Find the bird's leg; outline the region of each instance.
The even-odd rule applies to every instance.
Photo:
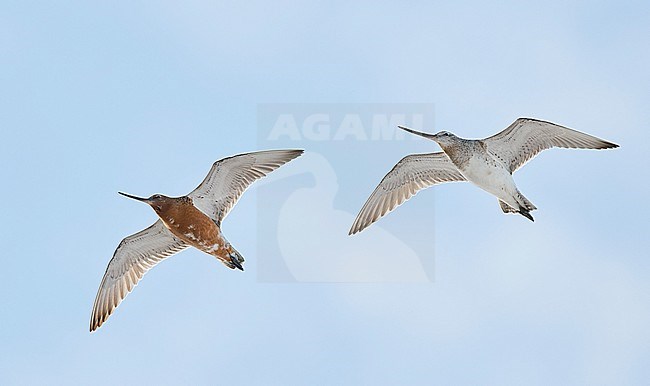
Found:
[[[521,208],[520,208],[518,212],[519,213],[523,216],[530,220],[530,221],[534,222],[534,218],[533,217],[528,210]]]
[[[244,270],[242,265],[239,261],[238,257],[236,255],[232,254],[230,255],[229,255],[231,263],[238,269],[243,271]]]
[[[244,262],[244,258],[242,257],[240,253],[230,246],[229,245],[228,252],[227,256],[229,260],[229,262],[234,266],[230,268],[236,268],[243,271],[244,269],[242,263]]]

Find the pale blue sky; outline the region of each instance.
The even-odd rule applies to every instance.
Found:
[[[229,6],[208,2],[60,2],[3,1],[0,5],[0,140],[3,266],[0,272],[0,384],[404,384],[645,384],[650,377],[650,276],[648,134],[650,118],[650,8],[647,2],[546,2],[534,5],[515,2],[444,4],[428,2],[335,2],[287,3],[249,2]],[[261,283],[256,268],[265,248],[257,239],[258,211],[257,189],[249,190],[223,225],[225,234],[247,260],[245,273],[229,271],[212,258],[196,251],[185,251],[152,270],[97,334],[87,333],[91,306],[104,269],[120,239],[154,222],[152,210],[117,193],[183,195],[197,185],[215,159],[268,145],[258,141],[258,105],[264,103],[430,103],[435,105],[435,126],[469,138],[491,135],[522,115],[546,119],[617,142],[622,148],[605,152],[550,150],[515,174],[519,187],[539,208],[535,222],[501,214],[494,198],[467,184],[440,186],[419,195],[382,221],[435,244],[435,281],[422,283]],[[438,149],[432,142],[400,142],[388,151],[357,157],[349,152],[330,152],[342,193],[333,200],[340,210],[356,213],[378,181],[403,154]],[[435,230],[408,228],[421,214],[434,214]],[[309,148],[315,144],[304,141],[277,145]],[[297,246],[307,238],[296,234]]]

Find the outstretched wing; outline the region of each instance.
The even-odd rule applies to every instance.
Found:
[[[194,205],[209,216],[219,224],[235,204],[243,192],[256,180],[265,176],[282,165],[301,155],[304,150],[270,150],[237,155],[220,160],[214,163],[208,174],[200,185],[188,195],[193,201]]]
[[[499,133],[483,140],[489,151],[503,161],[511,174],[543,150],[555,147],[593,149],[599,149],[616,148],[618,145],[575,130],[570,129],[553,123],[529,118],[519,118],[508,127]]]
[[[350,236],[361,231],[398,206],[422,189],[444,182],[465,181],[463,176],[444,152],[409,155],[400,160],[390,172],[385,176],[366,202],[354,222],[349,232]]]
[[[94,331],[104,323],[114,310],[139,281],[145,273],[163,259],[176,253],[188,247],[184,242],[176,238],[159,219],[156,223],[142,231],[127,237],[121,241],[109,263],[101,283],[94,304],[90,324],[90,332]]]

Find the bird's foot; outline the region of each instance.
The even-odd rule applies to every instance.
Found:
[[[231,268],[236,268],[242,271],[244,271],[244,269],[239,259],[239,256],[236,254],[229,254],[230,262],[234,267]]]
[[[534,218],[533,217],[528,210],[520,209],[518,212],[523,216],[530,220],[530,221],[534,222]]]

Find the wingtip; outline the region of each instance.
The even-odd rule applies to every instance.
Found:
[[[362,224],[358,224],[355,220],[355,222],[350,229],[348,233],[349,236],[352,236],[359,233],[364,230],[367,226],[368,225]]]
[[[364,228],[359,225],[359,218],[356,218],[352,225],[351,226],[348,232],[348,236],[352,236],[359,232]]]
[[[290,160],[292,160],[299,157],[304,154],[304,149],[289,149],[287,150],[286,151],[286,155],[287,153],[290,157]]]
[[[93,309],[93,314],[91,317],[89,328],[89,332],[92,333],[97,331],[103,324],[106,320],[105,317],[102,321],[102,318],[95,314],[94,310]]]
[[[601,143],[600,146],[594,148],[599,150],[608,149],[612,149],[619,148],[620,146],[620,145],[607,141],[600,139]]]

